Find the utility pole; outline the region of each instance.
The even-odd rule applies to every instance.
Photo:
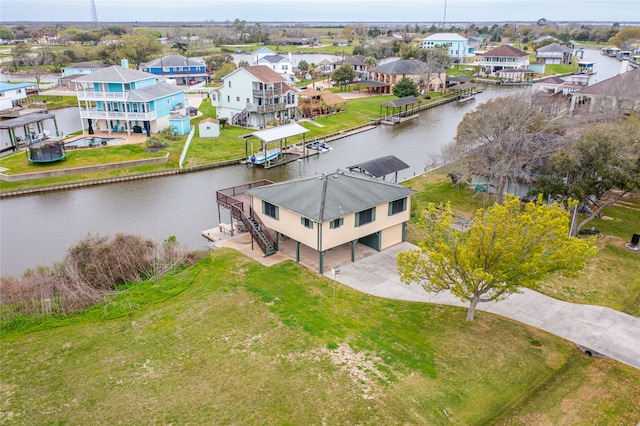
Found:
[[[446,20],[446,14],[447,4],[447,0],[445,0],[444,7],[443,25],[443,29],[445,28]]]
[[[96,9],[95,0],[90,0],[91,14],[91,19],[93,24],[97,24],[98,22],[97,13]]]

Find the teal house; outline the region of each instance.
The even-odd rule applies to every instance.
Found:
[[[172,84],[161,82],[152,74],[128,68],[127,61],[123,60],[123,66],[115,65],[75,79],[74,82],[77,94],[80,117],[83,124],[83,129],[87,129],[90,135],[98,131],[112,133],[157,133],[170,125],[170,120],[173,116],[186,115],[186,102],[184,89]]]

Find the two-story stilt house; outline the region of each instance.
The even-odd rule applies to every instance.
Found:
[[[477,56],[476,57],[472,65],[481,67],[483,73],[489,76],[496,76],[499,71],[506,70],[517,70],[515,69],[526,70],[529,68],[529,54],[514,47],[509,45],[503,45]]]
[[[184,89],[173,85],[157,81],[157,76],[123,66],[115,65],[74,80],[77,93],[80,116],[83,123],[83,129],[87,128],[90,135],[96,130],[112,132],[143,133],[147,134],[156,133],[169,126],[169,121],[172,115],[180,114],[184,115],[186,106]],[[127,61],[122,61],[125,66]]]
[[[217,107],[217,118],[227,118],[231,124],[255,128],[264,128],[275,125],[284,124],[296,117],[298,105],[298,91],[290,86],[285,78],[266,66],[258,65],[238,68],[223,78],[223,86],[216,90],[217,96],[212,101],[213,105]]]

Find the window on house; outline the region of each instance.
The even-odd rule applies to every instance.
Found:
[[[250,103],[250,99],[248,98],[246,98],[246,103],[249,104]]]
[[[390,216],[399,213],[404,212],[406,209],[407,203],[407,198],[401,198],[403,199],[396,200],[389,203],[389,210],[388,215]]]
[[[230,97],[228,94],[227,98],[227,102],[230,102]]]
[[[355,226],[358,227],[373,222],[375,219],[375,207],[356,213],[355,218]]]
[[[302,225],[307,228],[312,229],[313,229],[313,222],[311,219],[304,217],[302,217],[301,220]]]
[[[231,82],[229,79],[228,83],[228,87],[231,88]]]
[[[238,95],[236,98],[237,103],[238,102],[240,101],[240,97]]]
[[[340,227],[344,224],[344,218],[337,218],[339,219],[335,219],[330,222],[330,229],[336,229]]]
[[[273,218],[277,220],[278,220],[278,207],[272,204],[265,201],[262,201],[262,211],[265,215]]]

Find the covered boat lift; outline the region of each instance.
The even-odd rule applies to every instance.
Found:
[[[242,136],[245,140],[245,157],[248,164],[261,165],[265,168],[268,168],[287,163],[283,150],[286,146],[286,139],[298,135],[303,135],[302,149],[305,149],[304,133],[310,132],[306,128],[296,123],[293,123],[258,131]],[[259,153],[264,156],[265,161],[259,164],[250,159],[257,153],[249,152],[249,141],[252,137],[260,140],[261,142]],[[279,146],[275,146],[269,149],[269,144],[279,141]]]
[[[362,173],[378,179],[384,180],[387,175],[394,173],[394,182],[397,183],[398,171],[411,167],[393,155],[388,156],[385,156],[347,167],[349,171]]]
[[[393,124],[402,122],[419,117],[417,116],[417,111],[413,111],[421,104],[422,100],[413,96],[407,96],[380,104],[380,115],[382,124]],[[382,109],[385,108],[385,112],[383,116]],[[391,114],[388,112],[391,108]]]

